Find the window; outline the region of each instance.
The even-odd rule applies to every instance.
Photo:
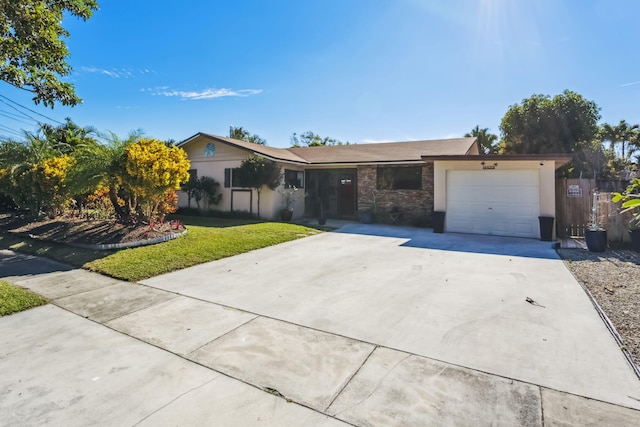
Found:
[[[212,143],[208,143],[205,148],[204,152],[204,156],[207,157],[213,157],[215,154],[215,145]]]
[[[229,169],[231,168],[225,168],[224,188],[235,187],[241,187],[245,188],[250,186],[247,185],[242,181],[237,173],[238,168]]]
[[[304,171],[297,171],[293,170],[285,169],[284,174],[284,180],[285,188],[295,187],[300,188],[304,188]]]
[[[197,169],[190,169],[189,171],[188,169],[189,177],[188,183],[195,183],[197,180]]]
[[[419,166],[415,167],[379,167],[377,170],[377,190],[418,190],[422,189],[422,167]]]

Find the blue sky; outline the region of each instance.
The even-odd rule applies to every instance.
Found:
[[[143,129],[146,135],[163,139],[182,140],[200,131],[226,136],[230,125],[241,126],[267,139],[270,146],[288,147],[291,133],[308,131],[354,143],[459,137],[478,124],[499,135],[499,123],[508,107],[535,93],[554,95],[570,88],[601,106],[602,122],[617,123],[620,119],[640,123],[640,24],[640,2],[633,0],[257,0],[176,2],[104,0],[90,21],[64,20],[72,36],[68,40],[73,71],[69,78],[84,103],[73,108],[58,105],[53,109],[33,105],[28,94],[0,82],[0,94],[58,121],[69,117],[82,126],[90,125],[125,136],[130,130]],[[13,135],[6,130],[33,129],[28,119],[18,122],[1,115],[0,135]],[[16,112],[1,103],[0,111]]]

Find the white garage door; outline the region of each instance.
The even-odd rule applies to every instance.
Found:
[[[467,233],[536,238],[540,238],[539,227],[539,178],[537,170],[485,170],[477,171],[462,170],[458,171],[447,171],[447,192],[446,231]]]

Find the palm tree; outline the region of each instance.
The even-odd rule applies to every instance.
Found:
[[[29,208],[32,215],[37,215],[41,207],[41,201],[34,195],[30,185],[30,172],[35,165],[46,159],[57,156],[61,154],[47,139],[35,134],[24,131],[24,141],[18,141],[11,140],[0,143],[0,169],[4,170],[5,177],[2,191],[12,198],[16,206]]]
[[[241,126],[238,127],[230,126],[229,133],[229,138],[246,141],[260,145],[266,145],[267,141],[263,138],[256,134],[252,134]]]
[[[74,194],[82,194],[91,193],[101,186],[106,186],[109,190],[109,198],[118,218],[123,220],[128,214],[127,210],[118,203],[118,199],[122,191],[120,180],[124,173],[125,163],[125,150],[127,146],[140,140],[144,132],[140,130],[130,132],[126,139],[122,139],[112,132],[101,136],[105,143],[88,144],[78,148],[73,155],[77,160],[77,165],[69,174],[70,187]]]
[[[489,129],[487,128],[480,129],[478,125],[472,129],[472,131],[464,135],[466,137],[476,137],[478,142],[479,150],[482,154],[492,154],[496,153],[496,146],[494,145],[497,140],[497,135],[489,133]]]
[[[637,148],[634,143],[640,130],[639,124],[629,125],[625,120],[621,120],[618,125],[603,124],[601,128],[601,136],[602,140],[610,142],[610,147],[613,151],[617,145],[620,145],[621,160],[628,161],[632,154]]]
[[[81,127],[73,122],[70,118],[66,118],[65,123],[58,126],[54,126],[44,123],[39,126],[39,132],[43,138],[50,142],[50,144],[63,154],[70,154],[78,148],[86,144],[94,144],[96,141],[95,137],[98,136],[97,130],[91,126]]]
[[[246,131],[242,126],[235,127],[237,126],[230,126],[229,133],[229,138],[240,140],[246,140],[250,137],[250,133],[247,129]]]

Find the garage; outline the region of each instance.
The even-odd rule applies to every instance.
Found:
[[[541,238],[539,217],[556,217],[555,177],[556,170],[570,161],[572,157],[566,154],[544,154],[498,155],[488,154],[486,155],[469,155],[421,156],[425,162],[433,162],[434,167],[433,188],[433,204],[434,218],[438,218],[437,232],[449,232],[532,238],[537,239]],[[553,222],[545,222],[545,239],[553,238]]]
[[[540,238],[538,219],[540,209],[539,170],[449,170],[447,176],[446,231],[453,232],[534,238]]]

